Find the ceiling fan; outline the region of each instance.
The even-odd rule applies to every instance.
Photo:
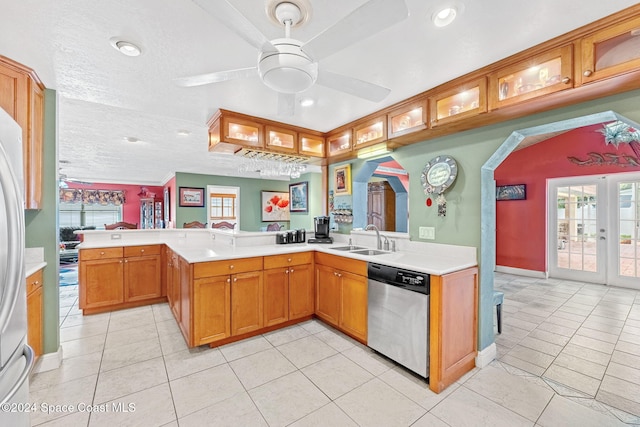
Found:
[[[370,0],[333,25],[305,43],[290,37],[291,28],[305,22],[309,15],[310,7],[308,0],[271,0],[267,9],[268,14],[284,26],[285,34],[284,38],[269,40],[243,15],[231,4],[226,0],[192,0],[208,13],[218,18],[230,29],[259,50],[258,66],[210,73],[175,79],[176,84],[186,87],[196,86],[243,78],[258,76],[266,86],[278,92],[278,114],[282,116],[290,116],[294,114],[295,94],[302,92],[317,84],[375,102],[381,101],[390,93],[390,89],[368,82],[324,70],[318,63],[322,59],[405,19],[408,15],[408,10],[404,0]]]

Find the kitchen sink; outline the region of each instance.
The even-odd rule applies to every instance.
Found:
[[[365,247],[350,245],[349,246],[335,247],[329,248],[329,249],[341,251],[350,251],[366,249]]]
[[[389,253],[384,251],[373,249],[367,249],[363,250],[356,250],[352,251],[352,253],[362,255],[378,255],[385,254]]]

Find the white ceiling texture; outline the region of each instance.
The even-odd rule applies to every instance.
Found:
[[[297,104],[294,116],[278,117],[277,94],[255,77],[187,88],[176,85],[173,79],[205,73],[256,66],[258,51],[218,19],[190,0],[0,0],[0,54],[33,68],[47,87],[58,91],[58,145],[61,175],[84,181],[161,185],[176,171],[220,175],[239,175],[232,157],[207,152],[207,121],[219,107],[324,132],[424,91],[442,83],[635,4],[637,0],[547,0],[525,1],[501,0],[405,0],[410,16],[404,20],[321,59],[318,67],[392,89],[382,102],[372,102],[316,84],[296,97],[313,97],[315,105],[304,108]],[[310,0],[310,18],[302,27],[293,29],[291,36],[305,43],[362,5],[366,0]],[[266,16],[266,0],[227,0],[270,40],[283,37],[284,31]],[[442,6],[455,3],[462,12],[448,27],[436,28],[429,17]],[[109,44],[114,36],[140,45],[143,54],[137,57],[125,57]],[[179,130],[190,131],[188,136],[179,136]],[[125,137],[137,138],[138,142],[126,142]],[[201,0],[218,3],[226,0]]]

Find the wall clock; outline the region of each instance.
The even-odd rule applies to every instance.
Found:
[[[428,195],[434,193],[436,196],[436,201],[438,205],[438,216],[446,216],[446,200],[443,194],[454,182],[458,173],[457,162],[450,156],[446,155],[442,155],[434,158],[427,163],[421,175],[421,180],[424,192]],[[427,202],[428,207],[431,204]]]

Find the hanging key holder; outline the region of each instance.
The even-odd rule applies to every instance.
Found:
[[[421,175],[421,180],[425,194],[429,199],[434,195],[438,210],[438,216],[446,216],[446,200],[444,193],[454,182],[458,173],[457,162],[450,156],[446,155],[442,155],[434,158],[427,163]],[[430,207],[430,202],[426,204]]]

